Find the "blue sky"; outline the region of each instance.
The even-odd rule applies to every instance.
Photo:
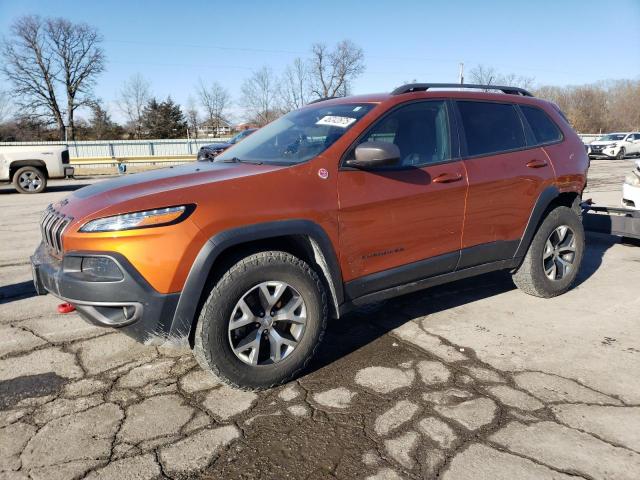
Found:
[[[220,81],[238,100],[241,82],[255,70],[266,64],[278,73],[297,56],[305,56],[314,42],[322,41],[331,44],[347,37],[364,48],[367,70],[354,84],[354,93],[389,91],[406,80],[450,82],[457,80],[459,62],[464,62],[467,71],[479,64],[493,66],[501,72],[535,77],[536,84],[582,84],[608,79],[640,79],[640,0],[578,1],[569,0],[505,1],[478,0],[420,1],[337,1],[331,0],[299,1],[140,1],[0,0],[0,36],[7,35],[12,22],[20,15],[60,16],[94,25],[103,33],[108,69],[99,79],[95,92],[112,108],[114,117],[119,118],[113,102],[123,81],[135,73],[141,73],[151,82],[153,91],[159,97],[171,96],[184,105],[200,78]],[[8,88],[0,79],[0,88]]]

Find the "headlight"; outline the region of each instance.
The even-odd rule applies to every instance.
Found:
[[[618,144],[615,143],[607,145],[606,149],[607,148],[614,148],[618,146],[616,145]]]
[[[174,206],[144,211],[135,212],[97,219],[90,221],[82,226],[79,231],[86,233],[93,232],[107,232],[128,230],[171,225],[180,222],[189,216],[191,212],[195,209],[195,205],[185,205],[181,206]]]

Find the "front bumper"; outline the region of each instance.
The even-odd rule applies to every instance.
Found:
[[[637,210],[640,210],[640,186],[636,186],[625,183],[623,184],[622,201],[623,206]]]
[[[591,147],[588,152],[589,158],[616,158],[620,151],[620,147],[612,148],[607,148],[599,149],[595,150]]]
[[[79,314],[90,323],[105,327],[115,327],[144,344],[160,344],[167,340],[180,294],[161,294],[151,287],[123,255],[113,252],[68,252],[62,260],[51,255],[42,243],[31,258],[34,285],[39,295],[49,293],[75,306]],[[78,257],[97,257],[111,258],[122,272],[122,279],[117,281],[90,281],[78,269],[70,267]]]

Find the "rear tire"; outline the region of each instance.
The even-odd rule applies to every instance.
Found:
[[[244,390],[257,390],[269,388],[294,379],[307,365],[315,353],[324,335],[328,314],[328,303],[325,289],[316,272],[305,262],[289,253],[277,251],[266,251],[247,256],[231,267],[213,287],[200,313],[195,333],[194,355],[203,369],[210,370],[224,382]],[[280,345],[278,338],[287,340]],[[288,320],[295,316],[294,322]]]
[[[537,230],[522,263],[512,276],[514,282],[519,289],[530,295],[545,298],[550,298],[565,293],[573,284],[578,274],[585,248],[585,236],[583,226],[579,216],[575,211],[567,207],[559,206],[550,211]]]
[[[46,189],[47,183],[47,178],[43,171],[33,166],[25,166],[16,171],[13,177],[13,182],[14,186],[19,193],[30,194],[41,193]]]

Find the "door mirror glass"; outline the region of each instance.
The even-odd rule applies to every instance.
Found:
[[[400,159],[400,151],[397,145],[388,142],[380,141],[368,141],[357,146],[355,150],[355,158],[351,159],[346,162],[347,166],[364,169],[372,168],[393,166],[398,164]]]

